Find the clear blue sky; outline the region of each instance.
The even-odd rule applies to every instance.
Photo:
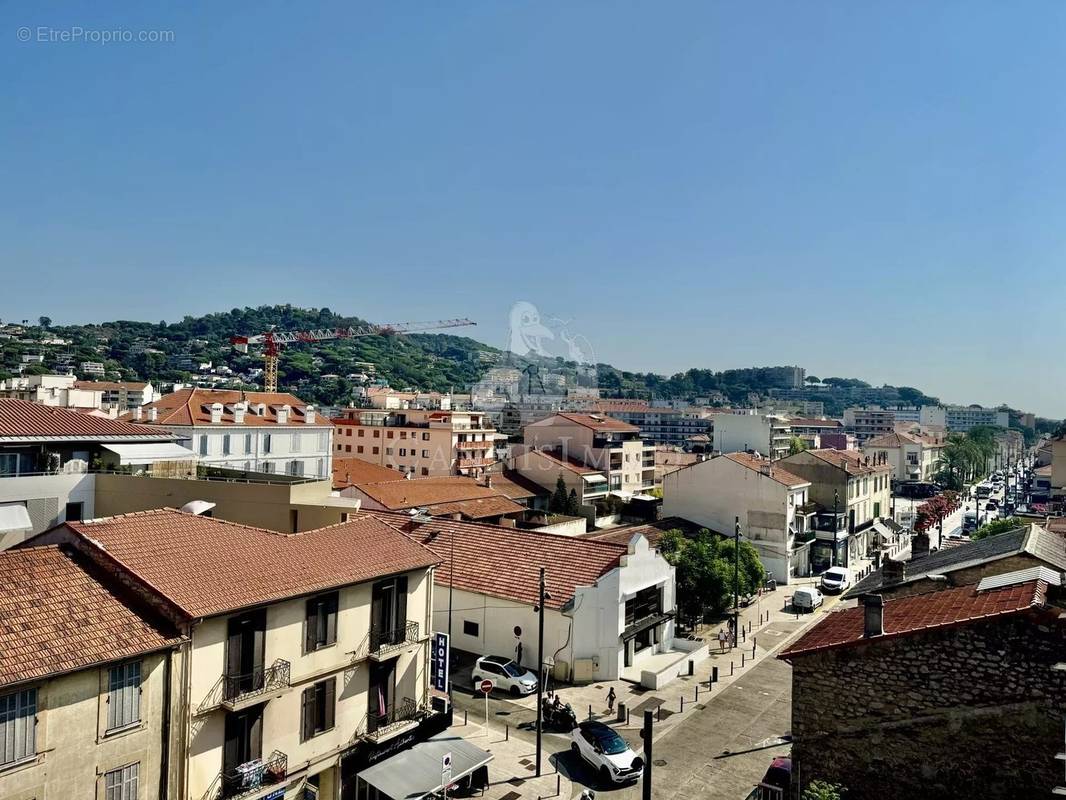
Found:
[[[1003,2],[508,2],[455,3],[4,3],[0,33],[0,254],[4,279],[0,318],[51,316],[58,322],[128,318],[154,320],[272,302],[322,306],[380,321],[469,315],[481,324],[475,335],[502,347],[509,304],[527,299],[586,335],[601,359],[625,368],[670,372],[685,368],[799,363],[812,373],[918,386],[949,401],[1009,403],[1047,415],[1066,417],[1064,294],[1066,234],[1066,3]],[[174,31],[172,44],[38,42],[39,28],[73,28]]]

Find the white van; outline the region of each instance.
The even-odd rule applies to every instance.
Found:
[[[795,611],[808,611],[812,612],[824,603],[824,598],[820,591],[816,588],[812,587],[800,587],[794,590],[792,597],[792,606]]]

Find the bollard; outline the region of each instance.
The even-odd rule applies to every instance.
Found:
[[[730,676],[733,676],[734,672],[734,663],[731,659],[730,666]]]
[[[630,722],[630,711],[627,707],[626,712],[626,725],[629,726]]]
[[[560,794],[561,788],[561,778],[562,777],[557,774],[557,787],[556,794],[557,798]]]
[[[749,619],[747,627],[748,632],[751,632],[751,622]]]
[[[619,702],[617,707],[616,720],[618,723],[624,722],[628,723],[628,710],[626,702]]]
[[[697,702],[698,704],[699,699],[699,695],[700,687],[698,682],[695,687],[695,702]]]
[[[693,677],[694,673],[694,660],[690,659],[688,661],[688,675]]]
[[[754,642],[753,641],[752,655],[751,657],[753,661],[756,657],[756,646]]]
[[[683,694],[680,698],[680,712],[683,713],[684,711],[684,706],[685,700]]]
[[[740,630],[741,634],[741,642],[745,642],[746,640],[746,631],[745,629],[742,625]]]
[[[656,708],[656,721],[661,721],[661,710],[662,706],[661,705]]]
[[[509,724],[508,724],[506,725],[505,726],[505,741],[509,741]]]
[[[719,679],[718,668],[717,666],[713,666],[712,671],[712,676],[713,682],[718,682]]]
[[[467,722],[468,713],[466,709],[464,709],[463,725],[466,726]]]
[[[746,653],[742,653],[742,669],[745,665],[746,661]]]
[[[588,710],[588,718],[591,720],[593,716],[592,707],[591,703],[590,705],[589,703]]]
[[[757,637],[753,637],[753,651],[757,644]]]

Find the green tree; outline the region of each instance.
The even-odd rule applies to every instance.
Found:
[[[580,502],[577,496],[576,490],[572,488],[567,498],[566,509],[565,513],[569,516],[579,516],[580,512]]]
[[[718,615],[732,606],[734,581],[734,540],[717,537],[704,528],[695,537],[687,538],[678,530],[671,530],[664,533],[659,542],[659,549],[668,562],[675,566],[675,582],[677,589],[677,602],[681,615],[691,622],[699,621],[707,611]],[[739,585],[741,597],[753,594],[762,584],[765,571],[756,551],[748,542],[740,541]]]
[[[790,440],[789,449],[789,455],[794,455],[808,449],[807,441],[798,436],[792,436]]]
[[[1025,524],[1022,520],[1016,517],[1009,517],[995,520],[984,525],[977,529],[971,536],[972,540],[977,540],[1004,533],[1019,527]]]
[[[44,375],[51,374],[51,370],[42,364],[29,364],[23,369],[22,374],[25,375]]]
[[[845,790],[841,785],[818,780],[810,782],[801,795],[801,800],[842,800]]]
[[[549,511],[558,514],[567,514],[568,496],[565,482],[561,472],[557,478],[556,487],[549,501]]]
[[[38,320],[40,327],[47,329],[51,327],[52,321],[50,317],[46,316],[40,316]]]

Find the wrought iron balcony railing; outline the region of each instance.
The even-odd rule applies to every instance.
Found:
[[[403,648],[410,644],[417,643],[419,636],[419,623],[415,621],[407,621],[404,626],[388,630],[372,628],[370,632],[369,645],[369,652],[370,656],[387,654],[391,651]]]
[[[403,698],[383,708],[373,708],[367,713],[365,730],[367,738],[374,740],[385,737],[397,730],[419,720],[424,713],[424,709],[414,700],[410,698]]]
[[[223,676],[222,686],[223,690],[222,700],[224,704],[232,704],[277,690],[289,688],[291,665],[287,660],[279,659],[268,667],[260,667],[250,672],[242,674],[227,674]]]
[[[218,780],[218,791],[208,794],[220,800],[231,800],[250,794],[268,786],[283,783],[287,775],[287,755],[275,749],[266,760],[256,759],[222,772]]]

